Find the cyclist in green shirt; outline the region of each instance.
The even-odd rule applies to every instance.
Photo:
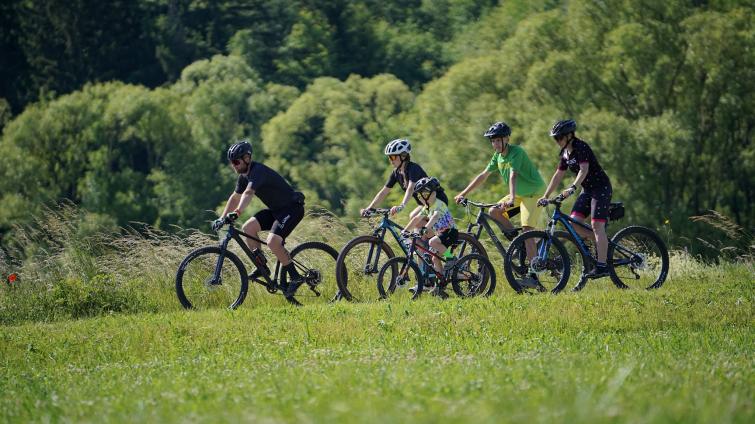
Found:
[[[456,195],[454,199],[458,203],[472,191],[484,183],[493,172],[498,171],[501,175],[505,184],[509,186],[509,194],[499,200],[499,207],[490,208],[489,214],[506,228],[513,231],[514,226],[510,223],[508,212],[511,208],[519,207],[521,212],[521,221],[524,231],[532,230],[537,223],[540,213],[537,207],[538,194],[544,190],[545,183],[537,168],[533,165],[525,151],[522,147],[509,144],[511,129],[505,122],[498,122],[491,126],[484,136],[489,138],[492,146],[495,151],[487,167],[471,181],[465,189]],[[513,238],[516,233],[508,233],[506,237]]]
[[[511,128],[504,122],[496,122],[484,134],[490,141],[495,152],[486,168],[471,181],[465,189],[455,196],[455,200],[458,204],[469,193],[484,183],[493,172],[498,171],[501,175],[504,182],[509,188],[509,194],[498,201],[498,206],[489,209],[489,215],[502,225],[506,237],[511,241],[517,235],[509,219],[509,212],[512,208],[519,207],[523,232],[532,231],[537,224],[541,211],[537,206],[539,195],[545,187],[545,183],[537,168],[533,165],[525,151],[522,147],[509,144],[511,132]],[[527,258],[532,259],[536,252],[534,240],[528,240],[526,244]],[[536,287],[537,283],[533,278],[524,282],[529,287]]]

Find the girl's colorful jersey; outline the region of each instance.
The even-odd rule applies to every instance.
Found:
[[[487,172],[499,171],[506,185],[509,184],[512,169],[517,174],[516,183],[516,196],[529,197],[535,194],[543,192],[545,188],[545,183],[538,170],[530,160],[528,156],[522,147],[515,145],[509,145],[505,156],[497,152],[495,152],[486,169]]]
[[[433,230],[437,233],[439,233],[456,228],[455,222],[446,203],[436,198],[436,200],[433,204],[422,209],[422,213],[429,218],[433,213],[437,212],[439,217],[433,226]]]
[[[560,153],[560,162],[558,167],[559,171],[568,169],[577,174],[580,169],[580,164],[585,162],[589,164],[588,174],[581,184],[587,191],[610,186],[610,182],[609,178],[600,165],[595,155],[587,143],[579,139],[575,138],[571,141],[572,147],[572,152],[568,153],[564,148]]]

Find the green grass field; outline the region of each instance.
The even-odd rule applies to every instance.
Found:
[[[517,295],[505,284],[496,253],[488,248],[499,270],[497,292],[490,298],[442,301],[428,296],[416,302],[395,301],[294,307],[256,287],[239,310],[182,311],[173,288],[176,266],[192,247],[214,243],[213,238],[193,231],[179,236],[160,233],[113,236],[81,231],[76,218],[62,214],[49,216],[40,234],[29,232],[25,250],[30,257],[22,265],[0,258],[0,274],[20,273],[14,287],[0,286],[0,422],[216,422],[220,421],[295,422],[753,422],[755,394],[755,287],[751,260],[709,266],[681,252],[672,252],[669,281],[658,291],[619,291],[607,279],[591,282],[583,292],[555,295]],[[352,234],[333,220],[317,217],[317,225],[303,225],[298,241],[320,238],[340,248]]]
[[[246,303],[237,311],[135,313],[0,327],[0,420],[4,422],[171,421],[440,422],[752,422],[755,381],[753,286],[751,268],[744,266],[720,266],[697,278],[674,278],[659,291],[618,291],[606,280],[595,282],[580,294],[518,296],[504,286],[490,299],[370,303],[298,308],[260,303]]]

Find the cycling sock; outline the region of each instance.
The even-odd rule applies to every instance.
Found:
[[[596,262],[596,267],[601,269],[605,269],[607,266],[608,265],[604,262]]]
[[[283,271],[288,273],[292,278],[299,278],[300,276],[293,262],[292,262],[287,265],[283,267]]]

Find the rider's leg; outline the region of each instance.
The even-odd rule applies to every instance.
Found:
[[[410,220],[412,219],[420,213],[423,207],[422,205],[418,206],[410,212],[410,216],[409,214]]]
[[[268,246],[282,266],[286,266],[291,263],[290,255],[288,251],[284,246],[282,237],[273,233],[268,234],[267,242]]]
[[[606,221],[593,219],[592,224],[596,244],[597,256],[597,262],[604,264],[606,263],[607,256],[608,240],[605,228]]]
[[[258,233],[262,230],[262,226],[259,219],[257,215],[256,215],[245,222],[242,227],[243,232],[259,239]],[[257,241],[253,239],[249,238],[244,238],[245,242],[249,248],[253,251],[260,248],[261,244]],[[263,216],[259,218],[264,219]]]
[[[573,206],[571,213],[571,218],[578,222],[583,223],[586,217],[592,213],[592,196],[583,190],[579,195]],[[594,241],[595,237],[593,231],[584,228],[578,225],[573,225],[573,227],[581,238]]]
[[[538,222],[542,208],[537,207],[537,197],[535,196],[519,198],[518,205],[520,209],[522,229],[523,232],[533,231]],[[526,254],[528,260],[530,260],[537,254],[536,241],[534,238],[530,238],[525,242]]]
[[[515,226],[513,226],[508,218],[508,216],[502,208],[491,207],[488,211],[489,215],[503,226],[507,230],[513,230]]]
[[[436,254],[440,256],[444,254],[447,248],[442,242],[439,236],[433,236],[429,241],[429,245],[435,250]],[[440,258],[436,256],[432,256],[432,260],[434,268],[438,273],[442,273],[443,266],[442,262]]]

